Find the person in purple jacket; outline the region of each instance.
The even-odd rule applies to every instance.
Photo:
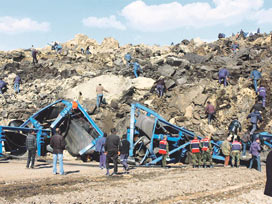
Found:
[[[258,89],[257,91],[258,95],[262,100],[262,104],[265,109],[266,95],[266,89],[262,84]]]
[[[220,85],[222,82],[223,79],[224,81],[224,87],[228,86],[227,85],[227,83],[229,76],[229,71],[225,68],[221,68],[223,69],[220,69],[218,73],[219,83]]]
[[[252,158],[251,158],[249,167],[251,170],[254,161],[256,160],[257,164],[257,170],[260,171],[261,171],[260,155],[261,150],[260,141],[258,137],[251,145],[250,148],[250,152],[252,156]]]
[[[97,140],[96,145],[96,151],[99,152],[100,157],[99,158],[99,163],[100,161],[99,165],[100,169],[106,168],[106,160],[105,149],[105,145],[107,134],[108,133],[104,133],[103,137],[101,137]]]
[[[19,87],[20,85],[21,79],[19,75],[16,75],[15,79],[14,80],[14,91],[17,93],[21,92],[20,91]]]

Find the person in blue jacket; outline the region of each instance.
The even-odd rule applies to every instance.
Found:
[[[20,85],[21,79],[19,75],[16,75],[15,79],[14,80],[14,91],[17,93],[21,92],[20,91],[20,87],[19,89]]]
[[[4,94],[3,93],[7,88],[7,83],[2,80],[0,80],[0,94]]]
[[[104,133],[103,137],[101,137],[97,140],[95,148],[97,152],[98,152],[100,157],[99,158],[100,163],[99,164],[100,169],[106,168],[106,161],[105,148],[105,144],[107,135],[108,134]]]
[[[128,67],[129,67],[132,59],[130,53],[127,53],[124,58],[125,58],[127,68]]]
[[[133,64],[133,68],[135,77],[138,78],[139,75],[138,74],[139,71],[142,72],[142,70],[140,66],[136,60]]]
[[[261,72],[259,70],[255,69],[253,69],[250,75],[250,80],[253,80],[253,83],[256,94],[258,90],[258,82],[261,78]]]

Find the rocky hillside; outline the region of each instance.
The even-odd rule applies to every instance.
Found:
[[[130,45],[120,46],[118,42],[112,38],[107,38],[100,44],[84,35],[78,34],[74,39],[63,44],[63,50],[59,55],[48,46],[39,50],[39,65],[33,65],[30,50],[16,50],[9,52],[0,52],[0,66],[2,70],[1,78],[9,84],[7,92],[1,97],[0,117],[1,125],[7,125],[10,120],[17,119],[23,120],[42,107],[60,98],[71,100],[81,91],[84,99],[83,106],[91,113],[101,128],[108,132],[112,126],[117,126],[120,133],[124,131],[129,122],[130,104],[137,101],[155,110],[172,123],[185,127],[201,135],[211,134],[222,138],[226,136],[228,125],[234,116],[238,116],[244,130],[249,129],[249,123],[246,118],[257,98],[248,77],[253,67],[262,67],[263,81],[266,85],[268,90],[267,107],[262,114],[265,119],[261,126],[260,131],[267,131],[272,132],[271,111],[271,80],[272,76],[271,59],[272,52],[271,41],[271,36],[265,35],[256,35],[246,39],[237,40],[240,46],[239,52],[233,54],[230,48],[235,39],[231,38],[224,39],[209,43],[205,43],[199,40],[184,40],[180,43],[172,46],[158,47],[160,46]],[[100,112],[94,111],[96,97],[95,88],[99,82],[110,92],[105,94],[108,104],[103,107]],[[133,59],[137,59],[143,70],[141,77],[135,79],[132,69],[128,69],[124,63],[124,56],[129,51],[132,55]],[[150,92],[152,85],[161,76],[165,77],[167,89],[166,95],[162,98],[158,98],[155,93]],[[218,69],[226,66],[230,72],[230,85],[225,88],[217,82]],[[216,120],[208,126],[204,110],[208,99],[216,106]],[[13,89],[13,80],[16,74],[20,75],[22,79],[21,92],[16,95]],[[92,54],[86,55],[81,53],[80,49],[89,46]]]

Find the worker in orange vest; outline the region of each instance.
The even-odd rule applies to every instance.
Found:
[[[202,156],[204,168],[206,168],[207,163],[209,163],[209,167],[212,168],[213,168],[212,157],[212,146],[210,141],[209,136],[206,136],[206,137],[202,139],[200,143],[201,143]]]
[[[74,100],[72,103],[72,109],[75,110],[78,108],[78,105],[76,101]]]
[[[191,140],[190,145],[191,154],[192,158],[193,168],[197,167],[195,166],[197,165],[199,169],[201,165],[201,151],[200,153],[201,146],[200,142],[197,137],[198,136],[194,136],[194,138],[195,139]]]
[[[167,140],[167,135],[164,135],[163,138],[164,139],[160,141],[159,146],[159,152],[162,156],[162,167],[166,167],[166,159],[168,156],[169,150],[169,146]]]

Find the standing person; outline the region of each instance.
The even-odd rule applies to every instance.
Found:
[[[203,164],[204,166],[202,167],[206,168],[206,167],[209,162],[209,167],[212,168],[213,168],[212,157],[212,146],[210,141],[209,136],[207,136],[201,140],[201,144],[202,156]]]
[[[38,61],[37,56],[38,52],[34,47],[32,44],[32,52],[33,64],[36,65],[34,64],[38,63]]]
[[[20,87],[21,78],[18,76],[20,75],[16,75],[16,76],[14,80],[14,89],[15,93],[19,93],[20,91],[19,87]]]
[[[225,68],[221,68],[223,69],[220,69],[218,73],[219,83],[220,85],[222,82],[223,79],[224,85],[225,88],[227,86],[227,82],[229,78],[229,71]]]
[[[164,93],[165,88],[166,90],[165,82],[163,78],[164,77],[160,77],[158,81],[154,82],[156,83],[156,90],[158,94],[159,97],[162,97]]]
[[[116,131],[117,132],[115,128],[112,128],[111,131],[111,135],[107,136],[107,138],[105,144],[106,163],[107,172],[106,175],[109,176],[109,165],[111,158],[114,164],[114,171],[112,175],[117,175],[118,171],[118,164],[117,166],[118,155],[120,154],[119,150],[121,145],[119,136],[116,135]]]
[[[237,115],[236,117],[235,115],[234,119],[230,124],[228,130],[229,128],[229,133],[232,135],[237,135],[239,129],[239,132],[241,132],[242,128],[241,124],[238,120]]]
[[[100,157],[99,158],[99,165],[100,169],[106,168],[106,160],[105,149],[105,145],[107,134],[108,133],[104,133],[103,137],[101,137],[97,140],[96,145],[95,147],[97,152],[98,152]]]
[[[100,84],[96,87],[97,99],[97,107],[98,111],[101,103],[102,103],[103,98],[103,94],[104,90],[105,92],[109,92]]]
[[[231,51],[232,50],[235,55],[239,49],[239,45],[236,41],[231,47]]]
[[[222,152],[225,157],[224,167],[228,167],[229,163],[231,150],[231,146],[230,141],[231,141],[231,137],[228,137],[222,144],[221,148]]]
[[[192,139],[190,143],[190,147],[192,158],[193,167],[194,169],[197,165],[199,169],[201,165],[201,161],[200,142],[197,137],[198,136],[194,136],[194,137],[193,141]]]
[[[237,138],[232,142],[231,149],[232,163],[232,167],[234,167],[235,166],[235,162],[236,162],[236,167],[239,168],[240,164],[240,158],[241,144],[242,143],[238,142]]]
[[[262,84],[258,89],[257,91],[258,95],[261,99],[262,100],[262,104],[263,108],[265,108],[266,96],[266,89]]]
[[[138,78],[139,76],[138,77],[138,72],[142,72],[142,70],[140,66],[136,60],[133,64],[133,68],[135,77]]]
[[[253,69],[250,75],[250,80],[253,80],[253,84],[256,94],[258,90],[258,82],[261,78],[261,72],[255,68],[256,69]]]
[[[209,100],[207,103],[207,105],[205,109],[205,113],[208,114],[208,124],[210,124],[212,119],[214,118],[215,110],[215,108],[210,102]]]
[[[242,149],[243,147],[242,152],[242,157],[246,157],[246,149],[247,145],[250,140],[250,136],[249,132],[246,132],[242,137],[241,142],[242,140]]]
[[[83,102],[83,98],[82,93],[83,92],[79,91],[78,98],[77,99],[78,101],[82,106]]]
[[[126,137],[126,133],[125,136],[124,134],[121,141],[120,154],[120,161],[123,166],[126,173],[128,173],[129,168],[127,162],[127,161],[129,154],[130,144]]]
[[[161,163],[162,167],[164,167],[165,168],[167,163],[166,160],[167,156],[168,158],[169,150],[169,146],[167,140],[167,135],[164,135],[163,138],[164,139],[160,141],[159,146],[159,152],[162,156],[162,165]]]
[[[31,166],[30,167],[33,168],[34,168],[35,158],[37,145],[36,141],[35,132],[36,131],[32,130],[31,133],[28,134],[26,140],[26,148],[28,152],[28,157],[27,161],[26,168],[29,168],[30,162],[31,162]]]
[[[267,157],[266,162],[266,177],[267,177],[265,189],[264,194],[268,196],[272,197],[272,170],[271,172],[272,166],[272,151],[270,151]]]
[[[250,148],[250,152],[252,156],[252,158],[251,158],[249,167],[251,170],[254,161],[256,160],[257,164],[257,170],[260,171],[261,171],[260,155],[261,150],[260,141],[258,138],[251,144]],[[270,170],[271,172],[271,169]]]
[[[0,81],[0,94],[4,94],[2,93],[5,92],[7,89],[7,83],[5,81],[1,80]]]
[[[252,125],[252,128],[250,132],[250,136],[251,134],[252,136],[257,128],[257,125],[259,120],[262,121],[262,118],[260,113],[258,112],[260,111],[255,110],[254,112],[250,113],[247,117],[247,119],[250,118],[250,121]]]
[[[50,141],[50,145],[53,149],[53,174],[57,174],[57,160],[59,160],[60,174],[60,175],[64,175],[63,162],[63,151],[65,148],[65,143],[64,139],[62,135],[60,135],[60,130],[58,127],[56,130],[56,133],[52,136]]]

